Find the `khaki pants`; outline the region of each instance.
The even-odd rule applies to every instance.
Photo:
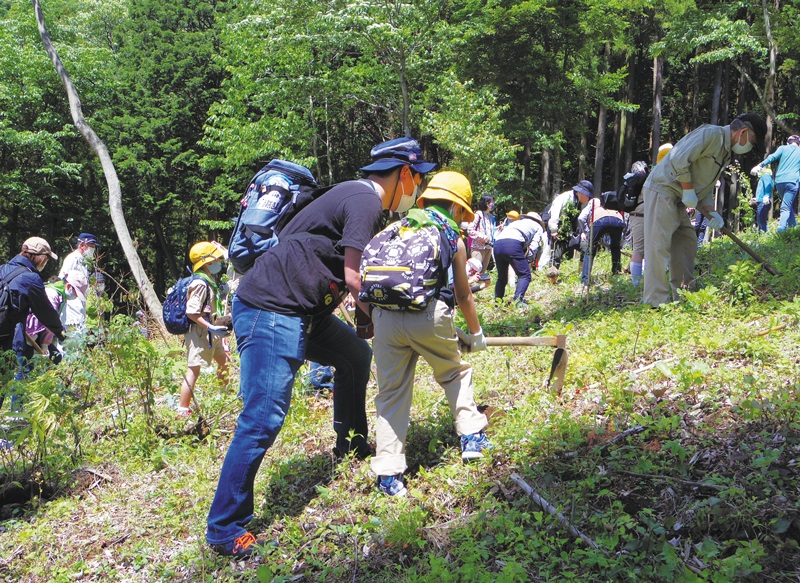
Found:
[[[674,196],[643,188],[644,204],[645,261],[643,302],[656,307],[673,299],[678,300],[677,289],[686,287],[692,288],[694,284],[694,265],[697,249],[697,237],[684,205]],[[669,269],[669,286],[667,275]]]
[[[629,226],[631,237],[633,255],[639,254],[643,254],[645,245],[644,240],[644,217],[631,214],[629,216]]]
[[[395,311],[376,308],[373,314],[375,333],[373,344],[379,391],[375,398],[377,413],[376,431],[377,445],[376,455],[371,458],[371,468],[377,475],[394,475],[406,471],[405,445],[408,429],[416,364],[419,356],[423,357],[433,370],[434,377],[444,390],[459,435],[467,435],[481,431],[487,424],[486,416],[478,412],[471,384],[472,366],[461,360],[453,318],[453,311],[444,302],[436,300],[423,312]]]
[[[484,249],[472,248],[471,251],[471,258],[475,258],[481,261],[482,265],[481,273],[486,273],[490,262],[492,258],[493,247],[489,247]]]

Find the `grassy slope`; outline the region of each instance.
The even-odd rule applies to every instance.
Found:
[[[489,459],[466,467],[461,462],[448,408],[426,365],[419,365],[408,448],[410,497],[402,501],[377,495],[367,462],[347,461],[336,466],[329,452],[333,442],[330,399],[297,387],[291,414],[276,446],[268,454],[256,481],[257,509],[251,529],[280,543],[252,561],[235,563],[212,555],[204,544],[204,521],[235,420],[237,405],[233,389],[220,392],[204,374],[198,396],[213,427],[209,437],[158,437],[140,422],[136,406],[124,431],[113,415],[119,400],[104,393],[102,372],[81,418],[82,459],[71,488],[49,502],[4,508],[0,532],[0,581],[384,581],[392,577],[406,581],[651,580],[796,580],[800,572],[797,463],[800,450],[797,413],[798,328],[796,239],[786,235],[768,239],[760,249],[785,274],[777,280],[736,263],[742,255],[727,242],[715,242],[699,259],[704,290],[688,296],[684,303],[650,311],[636,303],[636,292],[624,278],[609,278],[607,253],[598,260],[599,285],[583,296],[577,283],[577,261],[568,262],[558,286],[536,277],[528,295],[535,301],[526,311],[513,306],[493,307],[488,290],[478,300],[486,331],[494,335],[518,335],[544,327],[544,333],[567,331],[570,356],[566,386],[560,398],[543,390],[552,354],[548,348],[493,349],[466,357],[475,367],[476,396],[491,417],[489,434],[496,447]],[[517,472],[600,548],[593,549],[578,540],[530,501],[509,476]],[[171,430],[179,430],[162,396],[176,390],[174,382],[159,389],[155,416]],[[787,327],[762,336],[757,333],[783,324]],[[641,372],[631,372],[659,361],[667,361]],[[645,429],[628,435],[620,433],[636,426]]]

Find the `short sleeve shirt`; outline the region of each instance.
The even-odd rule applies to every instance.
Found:
[[[382,202],[372,183],[365,180],[344,182],[332,188],[299,212],[280,233],[278,245],[270,249],[258,258],[251,269],[244,275],[237,290],[237,297],[252,307],[283,314],[296,314],[314,316],[331,313],[347,292],[344,277],[344,248],[349,247],[361,252],[372,237],[382,227]]]

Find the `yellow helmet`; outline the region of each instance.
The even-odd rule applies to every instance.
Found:
[[[665,143],[658,148],[656,164],[660,163],[667,154],[674,146],[670,143]]]
[[[507,217],[513,220],[517,220],[518,219],[520,215],[518,211],[514,210],[511,210],[506,213]]]
[[[464,221],[472,221],[474,217],[474,213],[471,207],[472,195],[472,190],[468,179],[463,175],[457,172],[451,171],[442,171],[433,176],[424,192],[418,197],[418,206],[424,207],[423,200],[446,200],[455,202],[464,208]]]
[[[217,246],[210,242],[204,241],[194,244],[190,250],[189,257],[193,265],[192,268],[195,273],[197,271],[204,266],[224,257],[224,252]]]

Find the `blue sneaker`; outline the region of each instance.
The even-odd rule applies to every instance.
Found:
[[[478,459],[482,457],[483,450],[487,450],[492,448],[491,444],[483,431],[480,432],[461,436],[462,460],[467,461]]]
[[[378,476],[377,486],[379,491],[390,496],[404,496],[408,493],[402,477],[402,473],[390,476]]]

